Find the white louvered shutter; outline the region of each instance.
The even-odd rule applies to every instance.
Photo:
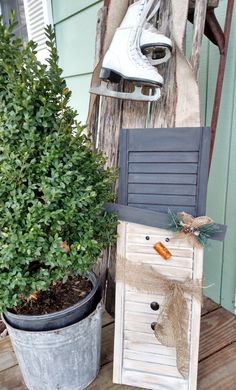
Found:
[[[127,268],[132,272],[132,266],[139,265],[148,266],[170,279],[183,281],[187,278],[194,280],[202,279],[203,255],[203,249],[194,248],[185,240],[170,240],[173,236],[173,232],[162,229],[121,221],[118,226],[117,257],[116,267],[117,273],[116,289],[114,358],[113,379],[114,383],[155,390],[197,390],[197,376],[201,305],[194,297],[186,297],[189,310],[189,318],[188,331],[190,352],[189,371],[189,376],[185,380],[177,369],[175,348],[164,346],[157,340],[151,327],[152,323],[158,321],[158,317],[163,307],[163,293],[148,294],[130,287],[126,282]],[[172,255],[171,260],[165,261],[152,247],[158,242],[163,242]],[[152,302],[157,302],[160,307],[157,311],[150,306]],[[169,242],[165,241],[168,237]]]
[[[52,21],[50,5],[49,1],[45,0],[24,0],[25,14],[29,40],[34,40],[38,45],[38,58],[41,62],[45,62],[45,60],[48,56],[48,50],[46,44],[46,38],[44,30],[46,25],[51,23]]]

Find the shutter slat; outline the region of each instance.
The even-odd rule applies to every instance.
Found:
[[[183,210],[187,213],[191,214],[192,215],[196,215],[196,207],[183,205],[174,206],[172,205],[151,205],[151,206],[148,204],[139,204],[129,203],[129,206],[132,207],[145,209],[162,212],[167,212],[170,208],[172,212],[176,212],[183,211]],[[140,219],[139,223],[142,223]]]
[[[143,184],[141,183],[152,184],[185,184],[196,185],[197,183],[197,177],[196,175],[192,175],[184,174],[186,175],[176,174],[151,174],[147,173],[149,174],[129,174],[128,179],[128,183],[136,183]]]
[[[131,194],[159,194],[164,195],[162,194],[169,195],[196,195],[196,186],[192,185],[166,184],[146,184],[144,187],[143,184],[129,184],[128,187],[128,193]]]
[[[29,39],[33,40],[38,44],[37,51],[37,56],[40,61],[45,62],[45,60],[48,56],[48,49],[46,45],[46,37],[44,29],[47,23],[48,25],[48,14],[46,9],[44,6],[43,0],[24,0],[24,4],[26,13],[26,17],[27,27]]]
[[[148,153],[142,152],[131,152],[130,154],[129,161],[132,162],[140,162],[138,163],[147,162],[172,162],[179,163],[183,162],[188,163],[197,163],[198,161],[198,152],[171,152],[173,153],[165,152],[152,152]]]
[[[207,179],[210,143],[210,128],[171,128],[165,129],[161,129],[122,129],[120,139],[120,172],[119,203],[126,205],[137,207],[147,208],[158,211],[167,212],[169,208],[174,211],[182,211],[189,212],[190,209],[195,216],[204,214],[206,206]]]
[[[129,163],[129,167],[128,168],[130,173],[170,173],[187,174],[191,173],[196,174],[198,169],[198,165],[197,164],[193,164],[169,163],[141,163],[137,162],[135,163]]]
[[[128,197],[128,203],[136,204],[145,204],[150,205],[150,209],[152,209],[151,205],[156,205],[179,206],[179,205],[194,206],[196,202],[196,197],[192,196],[167,195],[156,195],[136,194],[129,194]]]

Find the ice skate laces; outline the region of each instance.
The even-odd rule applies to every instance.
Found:
[[[148,18],[148,15],[151,8],[155,2],[157,0],[141,0],[140,3],[140,8],[139,15],[140,19],[138,22],[138,26],[135,26],[137,27],[133,29],[131,36],[129,48],[130,48],[130,54],[137,65],[138,65],[149,70],[154,70],[154,68],[150,63],[146,56],[142,54],[142,53],[140,49],[140,38],[142,31],[142,29],[147,20],[150,20],[158,10],[160,6],[160,2],[159,0]]]
[[[160,8],[160,1],[158,1],[152,12],[148,15],[147,20],[148,22],[156,15]]]
[[[147,22],[144,27],[145,30],[150,32],[153,33],[157,34],[158,32],[157,28],[152,25],[151,23]]]

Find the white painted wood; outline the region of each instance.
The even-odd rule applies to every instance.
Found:
[[[115,327],[114,357],[113,377],[114,383],[121,383],[122,379],[122,372],[123,352],[124,334],[123,336],[124,313],[123,309],[124,305],[124,295],[125,293],[124,288],[124,284],[122,281],[122,276],[124,281],[124,263],[120,268],[121,271],[123,268],[123,275],[120,274],[120,280],[121,281],[117,280],[116,285],[116,318],[120,318]],[[122,222],[122,223],[118,225],[117,254],[120,263],[125,261],[126,226],[127,224],[126,222]]]
[[[146,264],[166,266],[174,264],[176,268],[181,268],[192,269],[192,258],[188,257],[184,257],[172,256],[169,260],[164,263],[163,262],[163,258],[159,255],[156,252],[152,254],[150,253],[137,253],[127,252],[126,257],[127,261],[134,262],[141,261]]]
[[[162,364],[164,363],[166,365],[175,366],[176,364],[176,360],[175,356],[166,356],[162,354],[158,355],[159,354],[153,354],[142,352],[138,352],[130,350],[125,350],[124,353],[124,359],[128,359],[132,360],[149,362],[154,363]]]
[[[133,360],[124,358],[123,361],[123,365],[124,369],[129,370],[141,371],[142,372],[154,374],[159,376],[160,375],[166,375],[177,378],[182,378],[180,373],[178,371],[176,366],[170,366],[167,364],[163,364],[153,363],[142,361]]]
[[[174,267],[183,269],[184,268],[188,269],[192,269],[192,259],[189,257],[183,257],[173,256],[168,260],[163,263],[163,258],[159,255],[156,252],[152,254],[150,253],[133,253],[127,252],[126,257],[127,260],[131,262],[139,262],[141,261],[146,264],[157,265],[165,267],[170,265],[171,267],[174,263]]]
[[[197,300],[194,297],[192,301],[191,322],[191,331],[194,336],[192,338],[190,352],[190,362],[191,360],[190,369],[190,374],[191,382],[189,386],[189,390],[196,389],[197,387],[197,370],[198,364],[199,346],[200,330],[201,310],[201,306]],[[193,274],[195,279],[202,279],[203,271],[203,255],[204,257],[203,249],[195,249],[194,254],[194,262],[193,260],[194,265]]]
[[[127,248],[127,252],[134,253],[148,253],[153,254],[153,245],[147,245],[149,244],[143,245],[145,244],[137,246],[136,244],[128,243]],[[191,249],[179,248],[175,248],[170,245],[166,245],[165,242],[163,242],[169,251],[176,249],[174,254],[175,256],[184,257],[188,257],[192,256],[193,252]],[[160,241],[162,240],[161,237],[156,241]]]
[[[144,303],[129,302],[126,298],[125,307],[125,313],[127,313],[127,315],[131,313],[135,313],[138,314],[143,315],[143,321],[141,322],[145,321],[145,316],[148,315],[153,315],[157,316],[157,313],[153,312],[153,311],[150,306],[150,298]],[[155,299],[160,305],[163,304],[163,297],[160,297],[158,294]],[[192,304],[192,300],[189,300],[189,309],[191,308]]]
[[[29,40],[33,40],[38,44],[37,51],[37,56],[38,60],[44,63],[49,54],[46,44],[46,37],[44,29],[48,24],[52,23],[52,13],[51,6],[47,0],[23,0],[24,2],[25,13],[27,29]]]
[[[152,354],[158,356],[159,354],[162,356],[169,357],[167,356],[174,358],[172,359],[176,359],[176,352],[174,348],[170,348],[166,349],[166,347],[161,345],[156,339],[152,337],[151,341],[150,339],[148,340],[152,342],[150,342],[146,339],[139,340],[139,342],[130,340],[124,340],[124,345],[125,351],[130,351],[142,353],[147,353]],[[158,349],[158,353],[156,353],[157,346],[157,342],[159,344]]]
[[[117,268],[119,272],[116,290],[116,311],[115,334],[114,369],[113,379],[115,383],[141,387],[146,389],[171,390],[195,390],[196,386],[201,304],[191,297],[186,297],[190,315],[189,326],[190,362],[189,379],[184,379],[176,368],[176,353],[175,348],[169,348],[160,344],[156,338],[150,324],[157,321],[160,311],[153,311],[150,307],[150,303],[155,301],[162,305],[164,297],[159,291],[156,295],[137,291],[124,283],[126,263],[133,264],[151,264],[154,269],[171,279],[183,281],[188,277],[194,279],[202,279],[203,250],[195,249],[186,241],[165,242],[165,238],[173,236],[173,233],[165,230],[124,222],[120,222],[118,232],[118,245]],[[168,262],[161,258],[154,250],[153,245],[159,241],[163,242],[169,250],[174,254]],[[148,241],[146,236],[150,236]]]
[[[170,376],[166,376],[162,375],[158,376],[158,382],[157,379],[157,375],[143,372],[127,370],[124,369],[123,374],[123,382],[126,383],[128,382],[130,385],[140,387],[142,382],[142,386],[146,389],[158,390],[162,389],[169,390],[188,390],[186,381],[180,378],[174,378]]]
[[[145,239],[147,238],[142,235],[144,234],[128,234],[128,239],[130,243],[135,244],[135,243],[144,244],[144,245],[148,243],[148,244],[153,245],[155,244],[157,240],[157,236],[150,233],[149,240]],[[190,244],[189,244],[187,240],[172,240],[167,244],[173,248],[177,248],[186,249],[192,250],[192,248]],[[158,240],[159,239],[161,238],[164,243],[165,241],[165,240],[169,238],[169,239],[173,238],[173,234],[168,231],[166,231],[167,235],[158,236]]]

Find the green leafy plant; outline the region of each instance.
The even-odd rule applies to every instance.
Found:
[[[46,290],[52,282],[64,279],[77,272],[84,273],[91,269],[103,249],[114,240],[117,221],[115,216],[104,213],[103,206],[105,202],[112,200],[111,186],[115,175],[110,169],[105,169],[105,160],[101,153],[93,151],[89,140],[83,133],[83,126],[76,120],[77,112],[69,106],[70,92],[62,76],[62,71],[58,65],[58,55],[55,46],[55,37],[51,27],[46,28],[47,44],[50,54],[47,66],[37,61],[36,52],[37,45],[33,42],[24,43],[13,35],[14,19],[12,15],[9,29],[0,22],[0,312],[20,304],[22,297],[27,297],[34,291]]]

